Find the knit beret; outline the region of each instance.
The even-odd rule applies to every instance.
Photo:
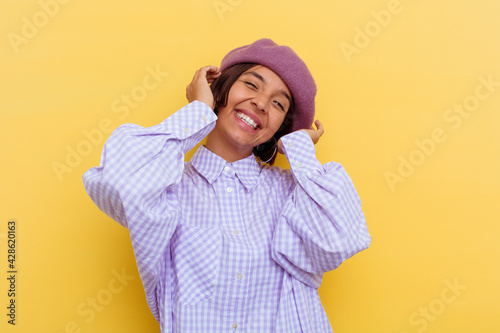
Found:
[[[286,83],[293,96],[295,107],[295,114],[293,117],[293,126],[292,131],[310,128],[314,119],[315,107],[316,84],[307,66],[290,47],[282,45],[278,45],[270,39],[259,39],[251,44],[236,48],[228,53],[223,59],[220,67],[221,71],[235,64],[249,62],[260,64],[274,71]]]

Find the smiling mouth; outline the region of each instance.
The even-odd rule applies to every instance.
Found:
[[[249,117],[243,113],[239,112],[236,112],[236,114],[238,117],[239,118],[253,129],[256,130],[258,126],[259,125],[255,122]]]

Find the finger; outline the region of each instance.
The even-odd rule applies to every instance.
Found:
[[[218,67],[208,65],[210,66],[206,66],[202,67],[196,71],[193,77],[193,81],[195,81],[201,79],[201,78],[206,79],[207,77],[209,72],[213,74],[215,74],[219,71]]]
[[[208,82],[211,83],[221,75],[221,72],[219,72],[215,74],[208,74],[207,77]]]
[[[207,73],[207,78],[215,78],[219,77],[222,73],[221,72],[217,72],[215,73]]]
[[[316,123],[313,123],[309,129],[309,130],[314,131],[318,130],[317,129],[317,126]],[[315,125],[316,127],[316,128],[314,127]]]
[[[205,67],[200,69],[198,75],[195,79],[195,80],[199,81],[203,81],[208,83],[210,84],[211,83],[217,78],[221,75],[221,73],[217,67],[213,66],[207,66]]]
[[[205,75],[211,75],[215,74],[220,73],[220,69],[216,66],[205,66],[200,69],[200,71]]]
[[[284,154],[284,152],[282,146],[282,142],[280,138],[278,141],[277,147],[278,145],[278,151],[280,154]]]
[[[216,66],[212,65],[208,65],[201,68],[206,69],[206,71],[210,71],[215,72],[219,71],[219,68]]]
[[[324,129],[322,123],[318,120],[316,120],[315,123],[316,126],[318,131],[324,132]]]

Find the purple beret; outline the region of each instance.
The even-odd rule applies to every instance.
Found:
[[[231,66],[239,63],[250,62],[261,64],[278,74],[288,87],[292,94],[295,104],[295,114],[293,118],[293,126],[292,131],[310,128],[314,119],[315,107],[316,84],[311,74],[306,65],[290,47],[277,44],[270,39],[260,39],[251,44],[237,48],[231,51],[223,58],[220,68],[222,71]]]

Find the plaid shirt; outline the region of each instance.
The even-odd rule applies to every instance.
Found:
[[[333,162],[323,165],[316,159],[314,145],[306,131],[297,131],[282,138],[284,152],[291,166],[291,171],[259,164],[253,155],[230,164],[201,145],[189,163],[184,161],[184,154],[202,140],[214,127],[217,118],[211,108],[195,100],[158,125],[146,128],[131,124],[122,125],[114,131],[104,146],[100,166],[88,170],[83,177],[86,190],[99,208],[129,230],[136,259],[149,307],[161,326],[161,332],[247,332],[251,333],[288,332],[332,332],[331,327],[318,295],[323,273],[335,269],[346,259],[369,246],[371,241],[358,195],[349,177],[340,164]]]

